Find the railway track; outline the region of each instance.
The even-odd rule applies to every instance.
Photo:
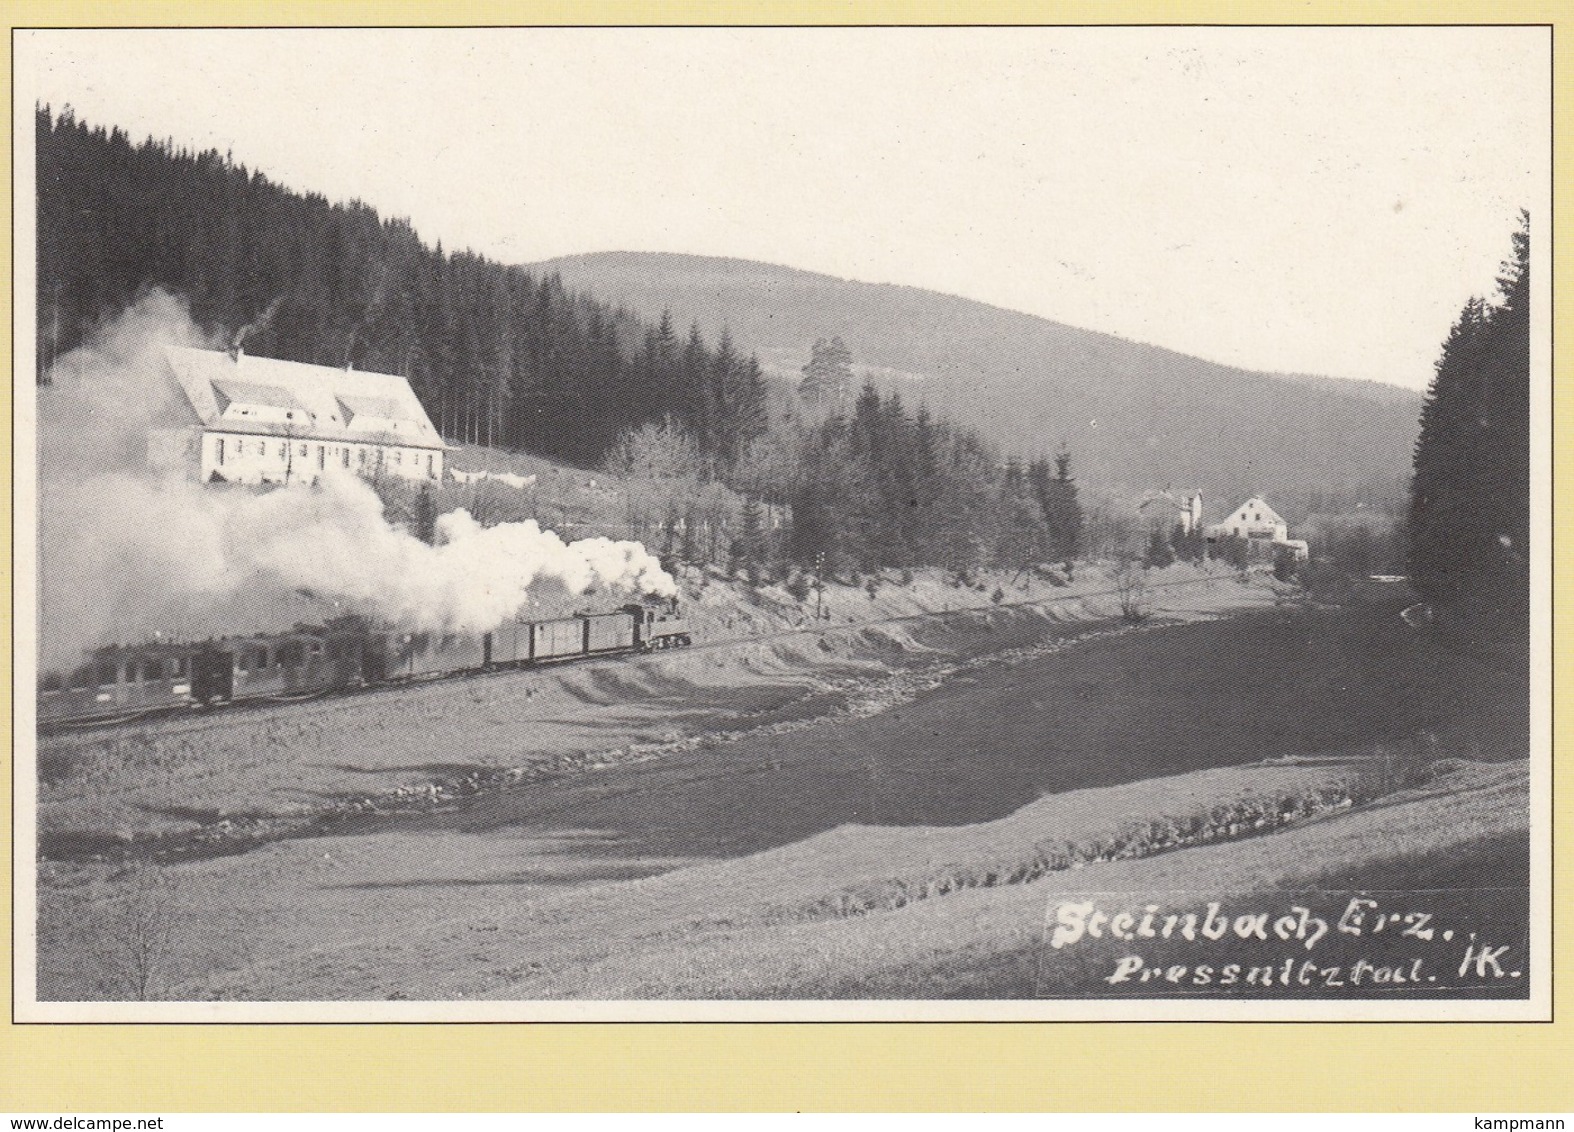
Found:
[[[234,702],[161,708],[104,719],[42,725],[37,729],[40,737],[90,733],[104,733],[154,723],[189,723],[194,731],[232,716],[292,704],[393,693],[417,686],[494,677],[597,660],[604,662],[656,657],[668,649],[590,657],[578,657],[529,665],[469,669],[408,680],[388,681],[300,694],[257,697]],[[826,621],[745,637],[736,637],[670,650],[677,655],[723,651],[737,647],[815,635],[858,633],[876,627],[972,617],[998,610],[1054,606],[1121,596],[1119,588],[1023,600],[838,623]],[[1224,575],[1146,585],[1145,592],[1209,586],[1234,580]],[[186,729],[174,727],[168,730],[177,734]]]

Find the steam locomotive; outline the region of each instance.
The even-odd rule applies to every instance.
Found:
[[[419,633],[379,627],[360,617],[338,618],[318,627],[301,625],[286,633],[225,638],[190,644],[157,642],[134,646],[108,646],[91,653],[84,664],[69,672],[44,672],[39,679],[38,722],[41,731],[66,725],[113,721],[171,710],[250,701],[283,700],[383,684],[686,646],[693,642],[674,600],[663,609],[632,603],[608,613],[578,613],[566,618],[539,621],[513,620],[488,633]]]

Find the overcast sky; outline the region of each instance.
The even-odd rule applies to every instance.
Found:
[[[409,218],[424,238],[514,263],[599,250],[671,251],[766,260],[854,279],[929,287],[1251,368],[1363,377],[1423,388],[1446,329],[1469,294],[1488,292],[1521,206],[1544,218],[1549,190],[1547,31],[1503,29],[952,29],[18,32],[17,107],[73,105],[79,118],[220,151],[284,184]]]

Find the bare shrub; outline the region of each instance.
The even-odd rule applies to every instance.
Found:
[[[128,999],[145,1000],[155,997],[169,974],[175,934],[180,920],[178,878],[154,864],[134,863],[119,875],[122,891],[104,925],[100,953],[108,973]]]
[[[1124,620],[1135,623],[1145,620],[1149,614],[1146,580],[1141,562],[1133,557],[1121,560],[1114,574],[1114,581],[1121,615]]]

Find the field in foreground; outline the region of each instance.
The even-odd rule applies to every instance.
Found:
[[[1416,888],[1444,862],[1455,875],[1475,864],[1485,914],[1522,931],[1527,817],[1522,656],[1408,629],[1388,610],[1272,609],[1232,618],[1123,631],[1110,623],[1006,633],[1006,657],[978,644],[929,682],[899,668],[850,670],[840,700],[870,706],[815,718],[814,689],[773,703],[757,727],[740,718],[725,737],[432,807],[368,813],[355,822],[258,843],[251,852],[128,869],[107,862],[50,861],[41,866],[41,998],[269,999],[743,997],[1025,997],[1062,992],[1067,963],[1045,965],[1043,921],[1048,900],[1077,891],[1174,892],[1224,899],[1326,886]],[[1396,766],[1429,770],[1373,786]],[[138,954],[108,940],[153,941]]]

